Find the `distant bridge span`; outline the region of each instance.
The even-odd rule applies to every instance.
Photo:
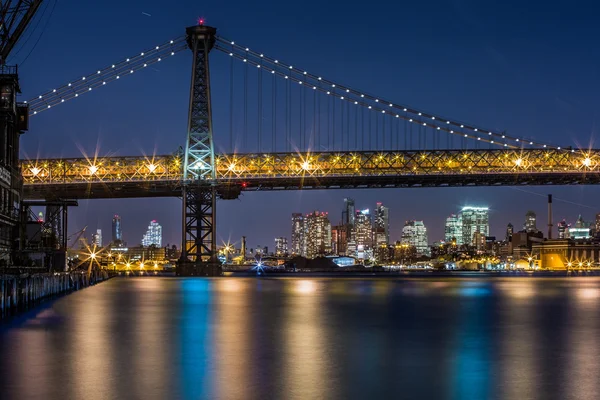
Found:
[[[600,184],[600,150],[580,151],[548,149],[481,149],[477,150],[391,151],[295,153],[235,154],[217,155],[215,161],[218,190],[222,198],[235,198],[240,191],[267,191],[284,190],[422,187],[449,187]],[[64,159],[25,160],[21,162],[25,199],[39,199],[57,197],[84,199],[181,196],[183,173],[181,155],[165,155],[150,157],[119,157]]]

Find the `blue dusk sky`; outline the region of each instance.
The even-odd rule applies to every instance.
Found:
[[[8,62],[19,64],[23,101],[69,81],[184,33],[201,16],[224,37],[338,82],[413,107],[523,137],[530,137],[564,146],[594,147],[600,109],[600,48],[597,44],[600,6],[594,2],[546,2],[449,0],[413,2],[377,1],[306,0],[302,2],[229,0],[212,2],[137,0],[47,0],[33,25]],[[244,193],[240,200],[218,202],[218,238],[234,242],[247,235],[249,246],[273,246],[275,236],[290,236],[292,212],[328,211],[334,224],[340,220],[344,197],[353,197],[358,208],[373,208],[378,200],[390,208],[391,240],[398,240],[405,219],[424,220],[431,243],[443,237],[444,218],[465,205],[489,206],[491,234],[502,237],[508,221],[520,228],[529,209],[538,212],[538,228],[547,224],[545,194],[554,193],[554,218],[574,222],[578,214],[591,221],[599,210],[598,187],[572,186],[568,187],[398,189],[364,190],[294,191],[275,193]],[[191,52],[187,52],[32,118],[29,131],[22,138],[23,158],[80,157],[82,152],[119,155],[170,154],[185,143],[188,110]],[[112,214],[121,214],[125,241],[138,245],[149,221],[156,218],[163,227],[163,243],[181,243],[181,199],[84,200],[69,216],[71,233],[87,225],[89,233],[100,227],[109,240]],[[215,140],[218,150],[228,116],[226,96],[218,91],[229,79],[225,70],[217,67],[224,54],[211,54],[214,106]]]

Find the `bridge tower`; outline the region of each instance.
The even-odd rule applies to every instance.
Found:
[[[177,275],[215,276],[220,275],[221,269],[216,254],[216,175],[214,163],[214,150],[212,134],[212,125],[209,62],[209,53],[215,42],[216,28],[200,25],[186,28],[187,42],[193,54],[188,123],[188,131],[183,163],[183,233],[182,254],[177,269]]]

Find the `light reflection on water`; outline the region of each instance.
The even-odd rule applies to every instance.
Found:
[[[600,398],[599,360],[600,352],[600,279],[496,278],[409,279],[253,278],[194,279],[140,278],[113,280],[57,300],[4,324],[0,330],[0,398],[5,399],[59,399],[68,398],[105,399],[132,398],[157,399],[272,399],[434,398],[439,399],[505,399]]]

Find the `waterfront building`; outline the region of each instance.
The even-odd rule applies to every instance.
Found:
[[[462,223],[462,244],[471,245],[473,244],[474,235],[477,231],[485,236],[489,236],[489,224],[488,207],[477,207],[467,206],[462,208],[460,215]]]
[[[287,238],[283,237],[277,237],[279,238],[275,238],[275,254],[278,256],[282,256],[288,254],[288,243]]]
[[[457,245],[463,244],[462,235],[462,220],[460,215],[452,214],[446,218],[445,229],[444,241],[447,243],[454,243]]]
[[[389,208],[384,206],[381,202],[377,202],[376,205],[375,219],[374,223],[375,241],[375,245],[378,246],[389,243]]]
[[[331,225],[328,217],[328,213],[324,212],[314,211],[314,212],[305,216],[305,220],[306,232],[305,230],[306,254],[306,258],[313,258],[319,255],[331,254]]]
[[[547,269],[557,269],[561,270],[568,269],[586,269],[594,267],[597,268],[600,263],[600,242],[596,239],[577,240],[569,239],[556,239],[552,240],[548,240],[533,244],[532,249],[532,256],[536,257],[539,261],[539,267]]]
[[[292,223],[291,246],[291,253],[294,255],[299,255],[304,256],[306,252],[305,251],[305,223],[303,215],[300,213],[292,213]]]
[[[156,220],[152,220],[149,225],[147,230],[142,239],[142,246],[147,247],[152,246],[161,247],[162,241],[162,228],[160,224],[158,224]]]
[[[112,236],[111,238],[113,243],[117,244],[122,242],[123,241],[122,236],[121,217],[119,215],[115,214],[113,217],[112,222]]]
[[[422,221],[410,220],[412,221],[406,221],[402,230],[401,243],[410,247],[414,247],[418,256],[430,256],[430,249],[428,243],[427,229]]]
[[[595,233],[594,231],[595,236],[600,236],[600,213],[597,213],[595,217]]]

